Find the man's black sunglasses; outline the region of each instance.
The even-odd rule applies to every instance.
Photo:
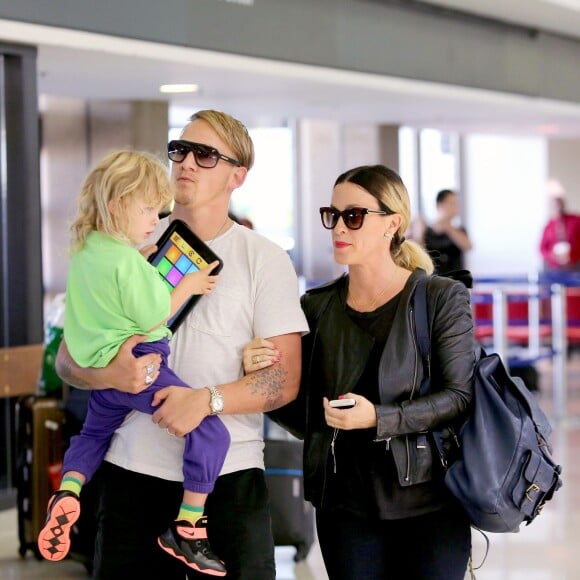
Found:
[[[392,212],[380,210],[374,210],[366,208],[360,208],[356,207],[350,208],[340,211],[332,207],[321,207],[320,210],[322,225],[327,229],[333,230],[341,216],[346,227],[352,230],[357,230],[361,228],[364,222],[364,218],[368,214],[390,215]]]
[[[207,145],[183,140],[173,140],[168,143],[168,156],[171,161],[178,163],[182,163],[190,152],[193,153],[195,161],[199,167],[206,168],[214,168],[221,159],[239,168],[242,164],[237,160],[222,154],[216,149]]]

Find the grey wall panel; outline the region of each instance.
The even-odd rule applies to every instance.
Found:
[[[50,0],[0,0],[0,18],[64,27],[152,41],[335,68],[358,71],[557,99],[580,102],[580,75],[577,64],[580,60],[580,41],[550,33],[432,8],[427,10],[415,3],[368,0],[147,0]]]
[[[2,85],[0,89],[0,98],[2,102],[2,138],[1,142],[3,166],[0,218],[2,226],[0,232],[0,269],[1,273],[0,296],[0,346],[14,346],[42,341],[42,268],[41,245],[39,157],[39,140],[36,85],[36,50],[31,47],[0,44],[0,57],[2,61]]]
[[[333,61],[335,52],[332,41],[335,37],[336,21],[342,2],[331,0],[256,0],[250,5],[222,0],[103,0],[97,2],[93,0],[22,0],[18,2],[11,0],[0,0],[0,18],[10,19],[179,45],[299,62],[319,63]]]

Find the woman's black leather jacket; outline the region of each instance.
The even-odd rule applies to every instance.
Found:
[[[471,401],[473,371],[478,349],[475,341],[468,290],[462,283],[443,277],[433,276],[428,283],[428,308],[431,333],[431,390],[427,396],[417,397],[423,374],[422,360],[416,344],[412,305],[412,295],[418,278],[427,274],[418,268],[412,274],[402,292],[391,330],[380,361],[379,372],[379,389],[380,403],[376,405],[377,422],[376,439],[392,450],[400,485],[405,487],[429,481],[438,470],[433,469],[434,456],[428,443],[425,448],[425,432],[452,424],[464,414]],[[305,497],[318,507],[323,503],[327,462],[329,458],[333,431],[325,424],[322,400],[323,395],[333,400],[339,395],[353,390],[362,375],[375,340],[350,319],[345,310],[348,275],[308,292],[302,297],[302,305],[310,326],[310,332],[303,341],[303,378],[299,395],[296,401],[271,414],[273,419],[304,440]]]

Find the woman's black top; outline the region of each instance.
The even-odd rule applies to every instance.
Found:
[[[346,511],[357,516],[374,519],[398,519],[435,511],[441,507],[440,494],[434,489],[436,484],[431,482],[414,486],[414,494],[409,494],[399,485],[391,453],[385,441],[375,442],[376,428],[354,430],[335,430],[334,455],[329,458],[327,472],[325,505],[334,511]],[[354,392],[365,397],[375,404],[379,404],[378,379],[379,361],[390,332],[401,295],[397,295],[374,312],[360,313],[346,306],[346,311],[353,321],[374,338],[375,342],[364,372]],[[423,493],[416,493],[422,488]],[[392,361],[395,366],[398,361]]]

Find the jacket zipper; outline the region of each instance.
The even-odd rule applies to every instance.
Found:
[[[412,400],[414,393],[417,381],[418,370],[417,359],[418,350],[417,352],[416,338],[413,321],[413,307],[410,308],[409,325],[413,338],[414,347],[415,353],[415,365],[414,370],[413,385],[409,400]],[[386,450],[390,450],[390,442],[393,437],[388,437],[385,439],[375,439],[375,441],[385,441]],[[410,456],[408,449],[408,436],[406,436],[407,442],[407,473],[409,472]]]
[[[407,468],[405,477],[405,481],[409,482],[410,478],[410,459],[409,442],[409,438],[407,434],[405,437],[406,448],[407,462]]]
[[[418,365],[417,360],[419,356],[417,345],[417,339],[415,331],[414,318],[414,309],[415,308],[411,307],[409,317],[409,326],[411,330],[415,355],[415,361],[413,381],[413,385],[409,400],[412,400],[414,395],[417,384],[418,370]]]
[[[414,309],[412,306],[409,311],[409,327],[411,330],[415,355],[415,360],[413,382],[412,390],[408,400],[412,400],[414,396],[417,384],[418,374],[418,362],[419,354],[417,346],[417,339],[415,331],[414,318]],[[406,457],[407,461],[406,470],[405,481],[410,481],[410,447],[409,436],[405,435],[405,441]]]

